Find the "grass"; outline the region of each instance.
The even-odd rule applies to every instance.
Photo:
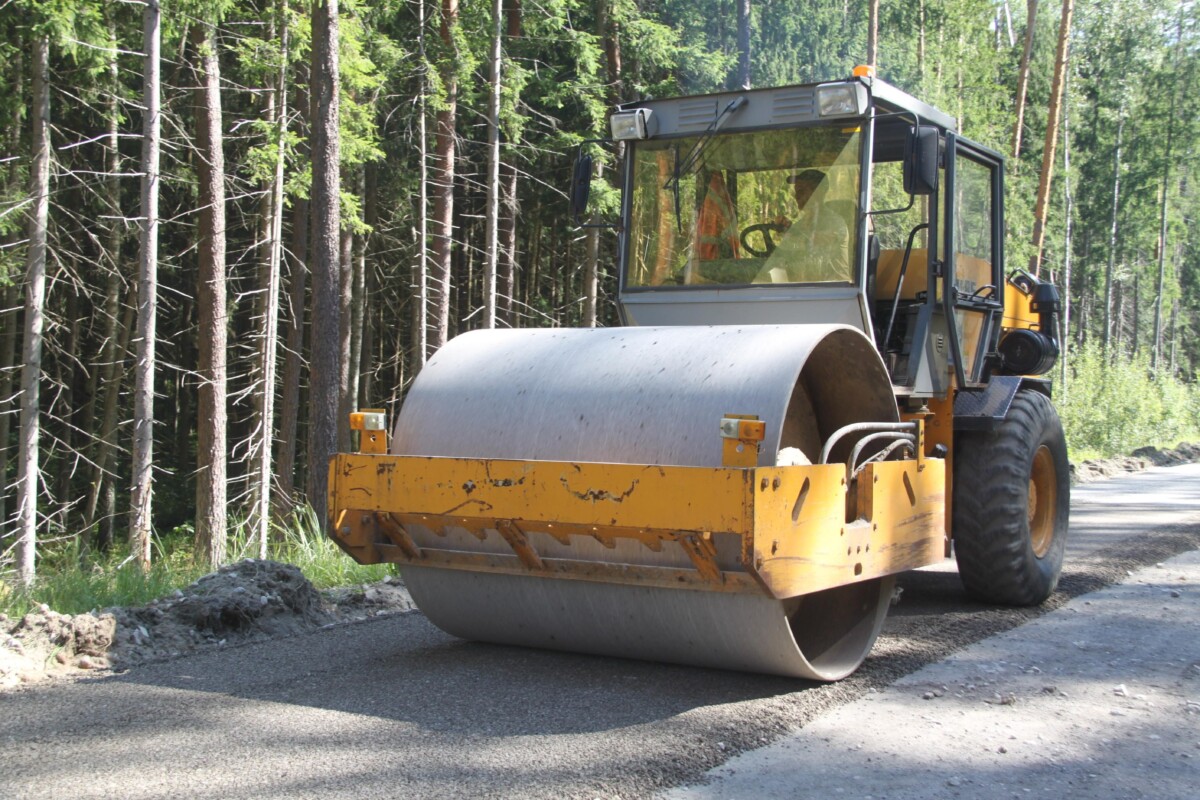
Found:
[[[144,573],[124,545],[113,548],[108,554],[81,551],[77,537],[57,544],[43,544],[39,552],[38,578],[30,589],[18,589],[10,571],[0,572],[0,612],[16,619],[44,604],[63,614],[76,614],[112,606],[136,606],[183,588],[211,570],[193,561],[190,525],[154,540],[154,556],[150,570]],[[358,565],[321,532],[314,512],[307,506],[298,509],[286,525],[274,525],[267,558],[297,566],[318,589],[379,581],[394,571],[389,565]],[[254,556],[245,525],[234,523],[229,544],[230,562]]]

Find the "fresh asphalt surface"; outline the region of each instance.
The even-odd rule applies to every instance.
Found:
[[[416,612],[134,669],[121,676],[33,687],[0,696],[0,797],[513,797],[634,797],[693,784],[721,785],[714,768],[732,769],[734,755],[763,748],[785,779],[780,797],[838,796],[827,782],[821,790],[775,750],[795,739],[788,734],[809,724],[813,730],[915,672],[996,633],[1004,636],[979,644],[1020,650],[1021,624],[1038,613],[970,604],[948,571],[929,570],[903,577],[904,592],[873,654],[856,675],[838,684],[821,686],[777,678],[475,644],[447,637]],[[1063,586],[1041,623],[1071,610],[1067,601],[1135,570],[1200,547],[1200,465],[1188,465],[1075,488],[1073,495],[1071,543]],[[968,763],[964,772],[929,787],[926,796],[1008,797],[972,783]],[[863,759],[837,749],[820,759],[846,758],[846,796],[865,796],[848,780],[874,768]],[[901,705],[872,724],[902,731],[916,712]],[[918,708],[924,717],[959,713],[951,703],[928,702]],[[1105,642],[1104,630],[1068,634]],[[1191,601],[1183,609],[1195,623],[1196,605]],[[1017,796],[1040,796],[1026,786]]]

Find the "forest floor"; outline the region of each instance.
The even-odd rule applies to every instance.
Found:
[[[232,647],[414,610],[412,600],[399,578],[390,577],[378,583],[317,591],[297,567],[276,562],[247,559],[222,568],[171,594],[143,606],[108,608],[78,615],[61,614],[46,606],[15,620],[0,614],[0,691],[27,684],[118,671],[153,662],[167,660],[201,651]],[[1126,457],[1091,460],[1072,465],[1072,481],[1084,483],[1141,471],[1153,466],[1170,466],[1200,461],[1200,444],[1185,444],[1168,451],[1147,446]]]

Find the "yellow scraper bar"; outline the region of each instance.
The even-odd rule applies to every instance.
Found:
[[[848,492],[844,464],[763,468],[697,467],[477,459],[339,453],[330,463],[330,510],[335,539],[355,558],[364,563],[391,561],[437,567],[623,583],[665,585],[720,591],[763,591],[781,599],[902,571],[941,560],[944,544],[944,461],[933,459],[872,464],[859,474],[856,491]],[[692,568],[676,569],[617,560],[547,557],[549,539],[570,547],[578,536],[597,541],[610,551],[618,540],[632,539],[654,552],[678,547]],[[466,546],[455,532],[468,531]]]

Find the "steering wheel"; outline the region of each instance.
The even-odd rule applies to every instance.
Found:
[[[772,238],[771,233],[780,233],[787,229],[786,226],[773,222],[767,222],[748,226],[740,233],[740,242],[747,252],[756,257],[769,257],[777,247]],[[762,233],[765,250],[759,250],[750,244],[749,237],[756,233]]]

